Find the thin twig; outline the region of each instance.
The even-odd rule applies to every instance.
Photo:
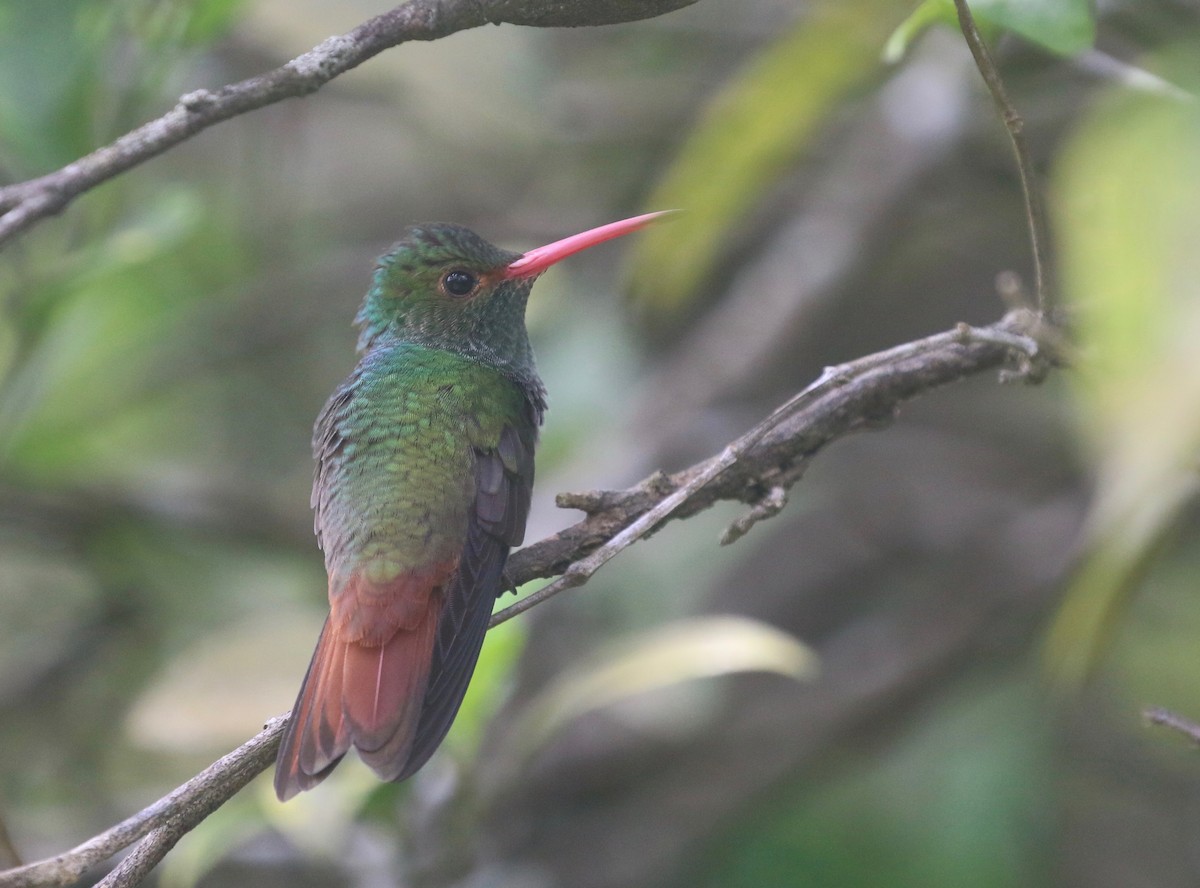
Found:
[[[780,513],[787,504],[787,485],[779,484],[770,489],[764,497],[756,503],[744,514],[731,523],[722,534],[719,541],[722,546],[730,545],[745,536],[753,526]]]
[[[1196,744],[1200,746],[1200,725],[1163,708],[1152,708],[1144,711],[1143,716],[1149,723],[1167,727],[1183,735]]]
[[[1043,316],[1050,306],[1046,276],[1049,262],[1048,232],[1045,219],[1044,204],[1024,134],[1024,121],[1008,97],[1003,81],[982,37],[979,32],[966,0],[954,0],[961,29],[979,70],[998,109],[1013,147],[1023,193],[1034,267],[1036,307]]]
[[[213,90],[199,89],[182,96],[170,111],[58,170],[38,178],[0,188],[0,246],[41,220],[59,213],[78,196],[104,182],[160,154],[213,125],[282,100],[307,95],[387,49],[408,41],[428,41],[482,25],[506,23],[547,27],[601,25],[656,16],[695,2],[691,0],[580,0],[567,4],[550,0],[411,0],[367,21],[343,35],[328,38],[308,52],[267,73]]]

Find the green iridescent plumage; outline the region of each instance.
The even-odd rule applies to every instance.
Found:
[[[442,561],[456,557],[466,532],[468,513],[475,496],[473,473],[476,454],[496,451],[505,428],[531,424],[531,405],[538,404],[522,387],[493,368],[457,354],[402,342],[384,343],[367,354],[348,382],[337,392],[320,419],[315,444],[319,465],[313,496],[318,531],[331,576],[364,569],[375,582],[390,580],[404,568],[424,560]]]
[[[533,450],[545,403],[523,321],[532,278],[503,278],[502,271],[516,258],[455,225],[413,227],[380,264],[359,316],[361,358],[355,370],[327,402],[314,430],[316,531],[326,557],[331,611],[280,749],[275,788],[282,799],[319,782],[352,746],[384,779],[401,779],[419,768],[438,745],[455,716],[479,652],[494,599],[503,591],[503,567],[508,551],[522,540],[533,479]]]
[[[435,750],[455,717],[478,657],[494,600],[505,588],[503,573],[508,551],[523,539],[533,480],[533,453],[546,402],[523,321],[532,281],[547,267],[574,252],[638,229],[662,214],[649,214],[596,228],[520,255],[500,250],[460,226],[438,224],[413,227],[380,263],[358,316],[360,361],[319,414],[313,441],[316,469],[312,496],[318,538],[325,553],[330,612],[280,746],[274,787],[282,800],[321,781],[353,746],[382,779],[403,779],[417,770]]]

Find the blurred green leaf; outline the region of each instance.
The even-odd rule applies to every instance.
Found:
[[[27,0],[0,0],[0,78],[6,86],[0,93],[0,163],[18,178],[52,169],[91,149],[91,125],[96,109],[92,106],[103,81],[91,75],[103,54],[105,35],[98,30],[76,31],[76,24],[88,4],[83,0],[57,0],[51,3],[38,3]]]
[[[1117,706],[1131,712],[1151,703],[1194,716],[1198,711],[1196,689],[1200,682],[1200,659],[1196,655],[1196,639],[1200,637],[1200,596],[1196,596],[1196,577],[1200,575],[1200,548],[1195,545],[1195,529],[1190,529],[1178,542],[1172,538],[1163,553],[1145,573],[1145,581],[1153,593],[1135,597],[1117,635],[1113,639],[1111,654],[1112,669],[1105,669],[1106,686],[1123,689],[1124,701]],[[1130,724],[1128,730],[1135,730],[1137,726]],[[1108,682],[1110,676],[1118,680]]]
[[[0,92],[0,171],[18,180],[57,168],[89,152],[144,119],[143,106],[160,100],[160,91],[171,88],[171,76],[186,60],[185,51],[196,50],[223,36],[237,22],[245,0],[54,0],[50,2],[0,0],[0,78],[6,85]],[[90,205],[108,200],[91,196]]]
[[[785,886],[886,886],[890,888],[1022,888],[1053,884],[1046,837],[1052,828],[1057,783],[1050,778],[1048,724],[1028,683],[990,675],[983,686],[967,683],[967,690],[935,701],[895,737],[876,738],[867,757],[842,750],[805,780],[773,787],[769,797],[748,805],[741,816],[729,818],[723,831],[709,838],[696,871],[698,888],[775,888]]]
[[[913,42],[928,29],[937,24],[945,24],[957,27],[957,16],[952,0],[925,0],[913,12],[910,16],[896,28],[886,42],[883,52],[883,60],[891,65],[903,59]],[[981,21],[977,16],[977,24],[986,35],[991,30],[986,20]]]
[[[190,5],[188,19],[182,34],[183,41],[188,45],[206,45],[224,37],[238,20],[243,11],[245,0],[207,0]]]
[[[122,11],[126,28],[152,46],[168,48],[203,46],[223,36],[238,19],[244,5],[244,0],[124,0]]]
[[[835,103],[879,69],[879,47],[895,23],[896,4],[882,0],[828,0],[814,5],[798,25],[753,59],[743,72],[719,94],[690,136],[646,205],[655,209],[676,208],[687,210],[668,224],[647,229],[632,247],[630,287],[633,298],[652,316],[671,317],[683,309],[723,262],[729,233],[803,150]]]
[[[774,672],[800,681],[814,677],[818,661],[810,649],[790,635],[767,624],[742,617],[716,616],[676,621],[622,643],[590,662],[561,676],[530,703],[513,732],[519,760],[533,753],[567,724],[586,713],[614,705],[629,698],[691,680],[750,671]]]
[[[65,257],[8,316],[23,340],[20,359],[13,362],[0,387],[0,456],[21,473],[65,482],[81,471],[94,481],[104,461],[130,466],[138,448],[153,449],[165,436],[181,431],[153,412],[159,404],[151,395],[198,385],[203,381],[184,371],[187,354],[179,343],[188,339],[197,308],[238,278],[246,256],[237,228],[229,226],[187,188],[165,188],[115,233]]]
[[[283,804],[275,796],[272,781],[265,776],[257,780],[252,786],[262,821],[288,837],[298,849],[315,857],[344,858],[347,843],[361,812],[366,808],[372,797],[382,789],[395,789],[394,785],[382,784],[374,773],[356,756],[348,756],[322,783],[319,791],[303,793]]]
[[[1057,172],[1063,286],[1076,311],[1084,359],[1072,377],[1084,442],[1096,466],[1097,482],[1078,572],[1049,636],[1047,652],[1055,677],[1069,685],[1084,677],[1150,557],[1167,537],[1182,507],[1197,493],[1200,455],[1200,297],[1200,251],[1195,250],[1195,236],[1200,227],[1200,112],[1195,104],[1121,93],[1098,105],[1065,147]]]
[[[1001,30],[1008,30],[1056,54],[1070,56],[1084,51],[1093,45],[1095,38],[1095,18],[1089,0],[971,0],[970,7],[978,27],[988,37]],[[884,50],[885,61],[895,62],[904,56],[913,40],[933,24],[946,24],[958,30],[958,18],[953,0],[926,0],[893,32]]]
[[[513,670],[525,648],[527,628],[524,620],[510,620],[488,631],[476,668],[458,714],[446,739],[446,746],[462,761],[473,761],[477,759],[485,728],[507,696]],[[501,598],[496,607],[504,606]]]

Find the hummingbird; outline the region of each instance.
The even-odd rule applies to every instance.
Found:
[[[478,659],[494,601],[509,587],[503,571],[510,549],[523,541],[534,476],[534,450],[547,403],[525,326],[525,308],[534,280],[551,265],[581,250],[638,230],[663,215],[660,211],[611,223],[520,254],[497,248],[462,226],[439,223],[412,226],[379,262],[357,318],[359,361],[320,411],[313,433],[315,531],[325,559],[330,609],[279,747],[274,786],[281,801],[320,783],[353,747],[382,780],[400,781],[414,774],[432,755],[453,723]]]

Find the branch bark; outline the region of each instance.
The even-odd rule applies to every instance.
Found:
[[[855,431],[880,428],[890,423],[903,403],[942,386],[988,371],[1013,366],[1033,380],[1055,358],[1044,346],[1053,343],[1036,312],[1016,309],[995,325],[979,328],[963,326],[825,370],[821,377],[715,456],[672,475],[656,473],[628,490],[562,494],[558,505],[588,512],[584,520],[512,555],[507,575],[516,585],[553,575],[561,578],[493,616],[492,625],[505,621],[565,589],[585,582],[599,567],[633,543],[652,534],[668,520],[689,518],[720,500],[747,502],[754,522],[778,511],[769,505],[800,478],[804,467],[826,444]],[[70,885],[91,868],[133,845],[133,851],[100,883],[107,888],[127,888],[138,883],[180,839],[273,762],[286,717],[272,719],[261,733],[143,811],[69,851],[52,858],[0,872],[0,888],[41,888]]]
[[[34,179],[0,188],[0,247],[42,219],[58,214],[82,193],[158,155],[217,123],[289,98],[305,96],[385,50],[411,40],[428,41],[487,24],[512,24],[548,27],[566,27],[602,25],[653,17],[690,4],[696,0],[578,0],[569,4],[549,0],[411,0],[365,22],[344,35],[330,37],[309,51],[270,72],[213,90],[199,89],[182,96],[170,111],[56,171]]]
[[[0,873],[0,885],[4,888],[32,888],[36,886],[67,886],[76,882],[91,868],[141,840],[138,846],[101,884],[107,887],[137,884],[177,841],[268,767],[274,758],[287,717],[278,717],[269,721],[262,732],[173,791],[133,816],[60,855]]]

